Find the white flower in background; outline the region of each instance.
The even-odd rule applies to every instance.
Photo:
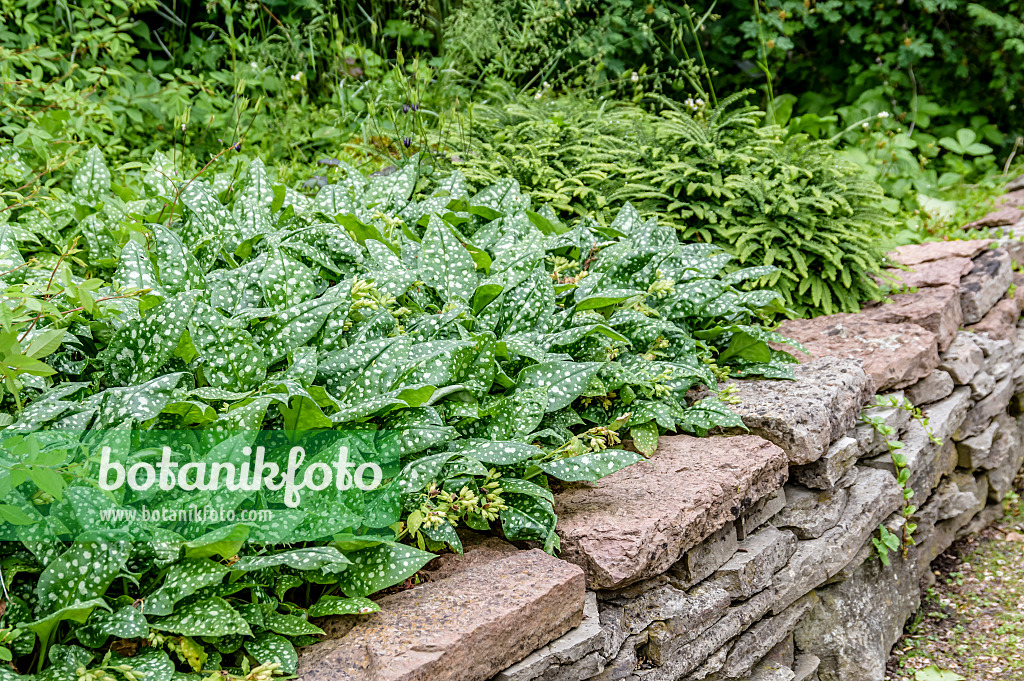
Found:
[[[250,67],[254,70],[257,70],[258,68],[258,64],[254,61],[250,63]]]
[[[544,81],[542,85],[544,89],[550,89],[550,85],[549,82],[545,81]]]
[[[634,82],[638,82],[639,80],[639,75],[637,72],[633,72],[631,76],[631,81]]]
[[[298,72],[296,73],[290,77],[292,81],[297,81],[297,82],[302,80],[303,73],[302,72]]]
[[[535,99],[539,100],[542,96],[542,92],[540,91],[538,91],[535,95]]]
[[[890,117],[890,113],[887,111],[882,111],[877,114],[878,119],[885,119],[889,117]]]

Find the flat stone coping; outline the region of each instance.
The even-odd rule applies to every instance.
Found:
[[[344,626],[325,626],[325,630],[342,630],[351,625],[346,634],[300,649],[298,678],[303,681],[476,681],[489,678],[582,623],[585,598],[584,576],[581,569],[538,550],[517,551],[510,547],[510,551],[489,551],[484,560],[476,560],[468,550],[464,570],[447,566],[444,572],[451,576],[378,599],[381,611],[368,615],[346,616]]]
[[[657,453],[651,458],[625,468],[589,486],[576,487],[556,494],[557,530],[562,542],[562,558],[583,568],[589,589],[615,589],[664,572],[690,549],[734,519],[755,502],[780,488],[788,477],[787,454],[776,445],[754,435],[701,438],[682,435],[661,437]]]

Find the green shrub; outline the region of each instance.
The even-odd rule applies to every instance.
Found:
[[[801,134],[787,136],[783,129],[763,125],[763,112],[736,104],[742,95],[735,95],[714,109],[694,103],[687,114],[670,106],[654,116],[635,106],[611,103],[602,105],[581,100],[523,100],[513,106],[474,111],[475,136],[460,165],[470,180],[487,183],[503,173],[516,177],[525,189],[567,214],[591,215],[606,223],[616,208],[630,202],[641,212],[677,229],[682,240],[715,244],[736,257],[731,267],[770,265],[779,269],[758,283],[780,291],[787,305],[800,315],[858,310],[862,301],[878,299],[882,293],[870,275],[881,270],[884,240],[894,233],[893,203],[861,169],[837,155],[827,143],[811,141]]]
[[[591,481],[640,459],[615,445],[628,434],[638,450],[651,455],[663,430],[703,434],[716,427],[742,424],[717,395],[694,402],[686,393],[725,374],[788,377],[793,358],[768,346],[785,340],[761,323],[762,310],[778,303],[774,291],[740,291],[735,285],[768,274],[766,267],[721,274],[731,258],[710,244],[679,245],[675,232],[625,206],[607,227],[586,219],[564,225],[546,205],[534,208],[512,179],[470,195],[461,174],[432,178],[414,160],[393,173],[368,178],[342,164],[343,179],[310,197],[273,182],[263,163],[215,162],[205,174],[181,171],[158,153],[146,169],[111,172],[95,147],[71,180],[71,192],[48,191],[45,214],[23,206],[0,227],[3,270],[4,427],[0,431],[0,498],[8,621],[20,625],[7,646],[21,672],[32,656],[59,675],[85,667],[121,676],[128,670],[237,671],[261,663],[265,675],[295,672],[294,648],[321,632],[307,617],[374,610],[366,596],[411,577],[439,549],[462,550],[455,528],[465,526],[558,548],[550,480]],[[310,461],[329,464],[340,445],[348,448],[350,462],[379,464],[385,484],[377,490],[302,490],[302,505],[292,509],[285,490],[103,491],[98,473],[100,448],[108,446],[124,467],[156,458],[162,444],[175,464],[247,463],[245,448],[265,446],[267,459],[285,470],[293,447],[302,446]],[[274,511],[271,522],[217,518],[112,521],[110,513],[141,507],[181,509],[206,505],[234,512]],[[150,638],[144,657],[95,660],[109,638]],[[86,584],[57,578],[76,561],[92,575]]]

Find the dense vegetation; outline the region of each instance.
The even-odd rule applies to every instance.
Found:
[[[374,611],[374,593],[407,583],[436,552],[462,549],[458,531],[469,528],[559,551],[552,494],[562,485],[588,483],[654,453],[660,435],[742,427],[720,382],[727,377],[791,378],[792,359],[773,325],[784,317],[850,311],[887,293],[877,279],[889,244],[955,235],[1015,162],[1020,132],[1020,2],[986,6],[920,2],[878,11],[862,2],[649,3],[630,0],[478,1],[176,3],[85,0],[77,6],[2,0],[0,32],[0,408],[0,659],[0,675],[95,681],[167,681],[184,672],[261,681],[295,671],[295,647],[317,640],[317,617]],[[200,486],[206,465],[235,474],[260,447],[281,472],[301,446],[304,466],[326,471],[343,448],[351,464],[378,466],[380,486],[223,489]],[[152,471],[162,460],[197,474],[174,489],[103,486],[103,453],[123,470]],[[191,506],[232,513],[230,518],[131,515]],[[824,60],[819,50],[841,33],[850,42]]]

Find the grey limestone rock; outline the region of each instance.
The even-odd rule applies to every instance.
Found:
[[[773,617],[767,617],[752,626],[743,634],[732,648],[721,674],[727,679],[741,678],[749,673],[756,663],[762,659],[776,646],[793,632],[801,618],[818,603],[818,595],[812,591]]]
[[[905,394],[910,403],[916,406],[920,406],[934,402],[947,396],[951,393],[954,387],[953,379],[948,372],[938,369],[905,390]]]
[[[793,681],[812,681],[817,678],[816,673],[820,664],[820,659],[813,654],[805,653],[796,657],[793,668],[795,675]]]
[[[680,588],[689,588],[713,574],[719,567],[727,562],[737,550],[737,531],[734,523],[729,523],[709,537],[691,549],[675,564],[669,570]]]
[[[787,505],[775,518],[773,522],[778,527],[789,529],[800,539],[815,539],[836,525],[842,516],[847,502],[847,489],[839,488],[831,491],[813,490],[791,483],[786,486]]]
[[[737,536],[740,541],[744,539],[770,520],[771,518],[785,507],[786,501],[784,489],[780,489],[771,495],[760,500],[738,518],[736,522]]]
[[[984,251],[974,258],[974,265],[971,271],[960,280],[961,304],[964,325],[979,322],[1004,294],[1012,281],[1011,259],[1006,249],[997,248]]]
[[[953,435],[953,439],[960,440],[982,433],[996,416],[1005,412],[1013,395],[1012,379],[1008,377],[997,383],[989,395],[975,404],[967,413],[963,422]]]
[[[893,476],[886,471],[862,468],[854,485],[850,488],[846,511],[838,524],[818,538],[799,542],[796,551],[785,568],[779,571],[773,579],[775,601],[772,605],[773,612],[777,614],[840,570],[854,557],[883,519],[902,505],[902,494]]]
[[[1002,462],[993,456],[993,441],[999,429],[999,423],[993,420],[985,430],[978,434],[964,439],[956,443],[958,454],[958,466],[968,469],[990,469],[995,468]]]
[[[842,478],[856,463],[860,450],[858,441],[854,437],[844,436],[830,445],[825,455],[816,462],[802,466],[794,466],[790,468],[790,477],[806,487],[815,489],[828,490],[833,489]]]
[[[989,395],[996,385],[996,380],[991,374],[984,370],[981,370],[976,373],[969,383],[972,399],[979,400]]]
[[[874,391],[871,379],[856,361],[828,357],[794,367],[795,381],[776,380],[736,381],[738,403],[733,407],[753,434],[759,435],[783,448],[792,464],[805,464],[815,461],[825,454],[830,444],[855,425],[862,405]]]
[[[947,350],[940,354],[940,361],[939,368],[949,374],[956,385],[966,385],[981,368],[984,360],[984,354],[982,350],[973,339],[975,335],[960,331],[953,342]]]
[[[714,584],[723,589],[734,599],[746,599],[770,585],[772,576],[788,561],[796,547],[796,540],[791,532],[783,531],[768,525],[739,544],[736,554],[715,573]]]

